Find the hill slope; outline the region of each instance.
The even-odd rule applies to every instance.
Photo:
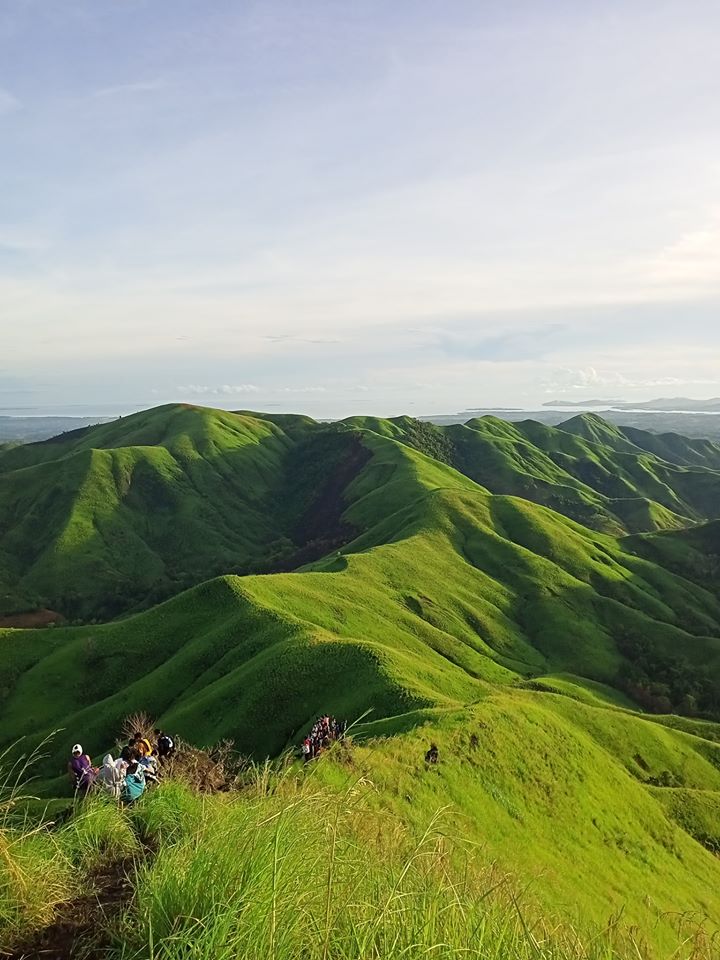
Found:
[[[719,924],[717,846],[720,842],[720,727],[709,720],[720,715],[720,608],[715,565],[699,562],[716,548],[718,523],[625,538],[595,531],[528,499],[493,493],[451,465],[459,450],[481,470],[494,450],[494,482],[534,476],[565,457],[576,471],[580,453],[630,474],[645,462],[626,436],[578,437],[571,431],[481,421],[440,433],[409,419],[359,421],[325,428],[305,419],[274,418],[167,407],[49,443],[8,451],[0,462],[0,485],[9,532],[3,539],[3,563],[16,574],[13,589],[56,584],[76,589],[89,610],[121,576],[151,588],[159,574],[144,569],[147,556],[202,574],[242,556],[246,564],[303,564],[296,572],[238,575],[228,570],[150,609],[107,624],[1,631],[0,746],[30,747],[61,726],[66,731],[49,746],[40,789],[51,795],[65,788],[60,778],[69,743],[79,740],[97,758],[112,744],[125,715],[146,709],[171,731],[203,745],[231,736],[241,751],[264,759],[296,741],[321,711],[353,719],[371,709],[370,721],[356,731],[363,744],[347,762],[320,763],[318,777],[341,791],[365,773],[374,780],[377,808],[397,814],[419,832],[436,807],[449,804],[464,839],[485,857],[537,886],[539,899],[565,916],[602,922],[622,907],[664,957],[676,944],[668,911],[698,911]],[[421,758],[431,738],[441,747],[441,765],[427,771]],[[706,715],[706,720],[664,716],[670,708]],[[657,713],[646,717],[635,704],[639,699]],[[711,469],[678,467],[710,478]]]
[[[321,771],[328,783],[348,785],[364,774],[374,783],[377,807],[389,810],[422,831],[431,813],[449,804],[455,830],[480,849],[485,860],[522,878],[550,914],[556,913],[579,926],[622,914],[622,922],[639,929],[664,958],[678,948],[678,936],[672,929],[682,915],[709,916],[715,929],[720,922],[720,859],[720,744],[654,724],[643,717],[605,704],[586,705],[569,696],[496,688],[479,703],[457,710],[424,710],[411,723],[391,720],[369,724],[351,767]],[[422,757],[430,740],[439,747],[440,762],[436,768],[423,768]]]
[[[617,534],[673,528],[716,517],[720,502],[720,446],[704,440],[691,440],[670,434],[658,436],[639,430],[623,430],[592,414],[581,415],[554,428],[530,420],[513,423],[487,416],[448,426],[437,426],[402,417],[386,421],[362,417],[350,418],[349,423],[398,439],[446,462],[495,493],[511,494],[544,504],[588,526]]]
[[[180,731],[208,742],[232,735],[243,749],[261,756],[278,751],[321,708],[353,716],[369,706],[385,716],[422,706],[463,704],[484,696],[488,685],[560,670],[613,684],[650,651],[674,679],[661,678],[668,710],[690,693],[701,710],[716,711],[720,672],[720,603],[716,593],[669,572],[626,548],[623,542],[589,530],[542,507],[511,497],[493,496],[451,468],[370,431],[361,437],[368,459],[345,489],[348,505],[342,522],[363,532],[342,549],[294,574],[221,578],[202,585],[145,613],[109,625],[0,632],[5,670],[0,723],[4,743],[24,734],[50,732],[60,721],[80,733],[89,725],[107,739],[129,709],[148,708]]]
[[[137,414],[115,422],[7,451],[0,458],[0,613],[45,606],[74,617],[106,619],[139,605],[147,606],[207,578],[221,573],[288,568],[340,544],[350,534],[338,526],[340,509],[324,509],[320,517],[313,514],[313,503],[336,501],[367,455],[347,430],[323,429],[309,420],[285,418],[287,430],[268,420],[200,408],[173,406]]]
[[[303,417],[256,415],[174,405],[0,452],[0,616],[45,607],[74,619],[105,619],[156,603],[214,575],[292,570],[345,544],[378,519],[365,517],[360,525],[340,521],[353,499],[346,492],[371,455],[365,439],[371,434],[409,446],[453,468],[494,493],[511,494],[546,505],[587,526],[615,534],[678,528],[713,517],[720,501],[720,448],[707,442],[621,430],[590,414],[553,429],[531,421],[513,425],[488,416],[443,429],[405,417],[388,420],[357,418],[329,427]]]

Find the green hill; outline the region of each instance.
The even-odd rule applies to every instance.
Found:
[[[720,498],[720,448],[708,442],[622,431],[591,414],[578,417],[556,429],[533,422],[510,424],[490,416],[443,428],[404,417],[386,420],[361,416],[337,425],[321,425],[305,417],[256,415],[173,405],[70,432],[53,439],[0,451],[0,616],[38,609],[56,611],[72,620],[106,619],[152,605],[212,576],[295,569],[349,542],[381,518],[364,516],[359,524],[339,521],[354,499],[348,489],[371,455],[366,438],[373,435],[408,446],[456,470],[493,493],[508,494],[543,504],[589,527],[616,535],[677,528],[714,517]],[[386,474],[396,466],[388,460]]]
[[[620,428],[593,414],[582,414],[554,428],[531,420],[514,423],[487,416],[444,427],[420,422],[404,417],[383,422],[372,418],[352,418],[347,422],[393,437],[451,465],[492,492],[515,495],[542,504],[593,528],[617,534],[676,528],[715,517],[720,503],[720,446],[704,440],[691,440],[670,434],[658,436],[644,431]]]
[[[343,542],[352,532],[339,526],[339,505],[316,516],[312,504],[336,501],[367,455],[354,436],[342,429],[318,430],[314,422],[283,417],[285,429],[268,419],[173,405],[8,451],[0,459],[0,614],[45,606],[71,617],[106,619],[138,606],[147,606],[220,573],[280,569],[295,566]]]
[[[377,807],[389,810],[420,832],[431,812],[451,803],[453,822],[465,838],[477,844],[485,860],[524,879],[549,913],[556,911],[577,925],[621,914],[623,922],[645,931],[655,925],[650,937],[662,958],[678,947],[670,915],[696,914],[720,920],[720,904],[716,892],[720,878],[720,744],[659,726],[638,715],[601,703],[583,703],[568,687],[565,695],[497,688],[477,704],[458,710],[424,711],[412,726],[391,720],[371,724],[350,768],[322,771],[329,782],[337,786],[364,774],[375,784]],[[421,757],[430,740],[438,746],[441,760],[436,770],[422,770]]]
[[[317,776],[326,790],[343,797],[359,777],[374,783],[368,802],[378,816],[393,815],[417,836],[444,805],[474,857],[531,884],[540,906],[582,927],[606,923],[621,909],[660,959],[680,943],[672,914],[707,916],[711,930],[720,925],[719,885],[720,711],[720,597],[717,590],[718,522],[619,538],[584,525],[539,503],[490,490],[532,481],[537,500],[551,493],[565,505],[584,503],[618,528],[622,497],[610,498],[575,476],[593,464],[619,484],[641,483],[656,494],[714,483],[714,467],[662,461],[617,431],[584,419],[581,432],[485,419],[442,430],[410,419],[357,418],[329,427],[310,420],[170,406],[0,455],[3,584],[8,603],[42,602],[97,615],[149,604],[157,593],[178,593],[164,602],[108,623],[1,630],[0,747],[25,751],[62,727],[47,749],[37,790],[51,797],[67,789],[60,777],[69,743],[79,740],[97,758],[114,742],[124,716],[143,709],[190,742],[207,745],[231,737],[242,752],[262,760],[296,742],[321,711],[353,720],[370,710],[351,756],[320,761]],[[431,739],[441,748],[441,765],[428,771],[421,758]]]
[[[79,732],[91,724],[100,739],[109,738],[124,714],[145,706],[182,732],[209,742],[229,735],[255,756],[276,752],[322,708],[353,716],[370,705],[380,714],[400,713],[423,706],[458,705],[484,697],[490,684],[509,684],[523,678],[560,671],[615,685],[638,667],[637,683],[662,682],[662,707],[676,709],[689,694],[700,711],[715,712],[720,671],[720,602],[716,593],[639,556],[622,541],[588,529],[542,507],[517,498],[492,495],[450,467],[377,433],[344,430],[316,436],[346,450],[362,444],[347,475],[333,472],[347,507],[339,522],[357,535],[344,547],[294,573],[220,577],[142,614],[105,625],[1,632],[5,668],[0,717],[5,743],[21,735],[49,733],[59,722]],[[662,667],[657,677],[646,678],[645,665],[651,653]],[[270,718],[260,721],[268,703],[275,705]]]

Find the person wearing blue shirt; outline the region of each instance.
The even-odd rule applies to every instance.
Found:
[[[142,769],[136,761],[132,761],[128,766],[124,783],[120,795],[121,802],[125,805],[131,805],[142,796],[146,785],[145,777]]]

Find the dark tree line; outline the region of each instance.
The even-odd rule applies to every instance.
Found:
[[[654,713],[675,713],[687,716],[703,716],[712,719],[720,717],[720,686],[706,667],[693,663],[683,656],[659,651],[648,638],[626,637],[618,641],[619,650],[630,662],[618,679],[618,685],[643,708]]]

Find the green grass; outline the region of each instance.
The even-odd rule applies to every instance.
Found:
[[[0,615],[45,607],[74,619],[106,619],[159,602],[193,584],[219,574],[275,570],[301,563],[308,539],[327,539],[327,550],[315,543],[314,557],[351,538],[351,529],[316,530],[324,515],[323,502],[340,500],[340,513],[358,499],[353,490],[361,464],[349,471],[354,443],[371,448],[386,470],[364,470],[365,481],[389,489],[403,450],[417,449],[429,458],[422,469],[426,479],[433,463],[448,464],[491,492],[519,496],[551,508],[587,526],[615,535],[676,528],[715,517],[720,491],[720,448],[709,442],[621,430],[590,414],[553,428],[530,421],[511,424],[489,416],[442,428],[405,417],[388,420],[357,416],[338,426],[323,426],[305,417],[231,413],[184,405],[169,405],[44,441],[0,450]],[[355,530],[360,533],[380,520],[377,511]]]
[[[73,816],[67,826],[62,827],[57,836],[57,840],[64,854],[76,869],[87,872],[96,870],[106,864],[132,857],[138,846],[137,838],[121,808],[105,796],[97,795],[77,805]]]
[[[122,927],[117,956],[160,958],[242,956],[332,957],[460,955],[469,941],[487,957],[629,957],[631,930],[662,960],[680,944],[677,916],[717,923],[720,726],[699,717],[646,716],[617,688],[637,665],[630,650],[642,649],[649,682],[667,686],[670,675],[697,676],[720,688],[720,609],[716,563],[717,523],[630,537],[613,535],[699,519],[719,477],[713,446],[643,439],[590,417],[555,429],[484,418],[442,431],[405,418],[383,421],[364,418],[326,428],[307,420],[169,406],[58,440],[0,453],[0,574],[7,597],[74,598],[82,612],[98,611],[109,593],[142,607],[157,589],[173,592],[186,582],[204,581],[151,608],[110,622],[27,630],[1,629],[0,741],[15,757],[61,727],[40,765],[36,793],[52,799],[68,789],[63,774],[69,746],[78,739],[97,760],[113,746],[124,716],[147,710],[167,729],[203,746],[230,736],[240,751],[259,759],[280,754],[324,711],[353,720],[369,712],[349,753],[336,752],[314,767],[305,786],[288,777],[235,800],[203,799],[169,784],[128,814],[98,803],[58,832],[30,834],[20,821],[7,824],[2,931],[42,923],[52,905],[76,895],[102,861],[139,858],[138,895]],[[497,870],[513,891],[531,884],[520,914],[509,900],[483,899]],[[621,914],[621,940],[587,940]],[[441,765],[428,770],[421,759],[431,739],[440,745]],[[540,948],[527,936],[525,909],[543,932]],[[41,893],[23,906],[22,891],[35,876]],[[299,570],[264,574],[247,570],[280,569],[292,554]],[[158,857],[145,860],[146,842]]]
[[[477,847],[480,857],[527,883],[545,911],[556,911],[574,924],[601,923],[618,911],[669,957],[676,944],[675,922],[680,915],[709,916],[715,926],[720,922],[720,864],[707,838],[717,836],[720,789],[720,745],[661,727],[639,716],[610,707],[582,705],[565,696],[506,689],[465,710],[430,713],[405,731],[389,722],[367,725],[349,763],[326,763],[317,774],[338,789],[357,776],[366,776],[374,782],[376,807],[390,811],[419,831],[430,812],[448,803],[454,828]],[[431,740],[439,746],[440,764],[427,768],[422,758]],[[672,780],[675,788],[658,788],[653,781]],[[692,814],[682,801],[689,796],[695,800]]]
[[[267,566],[274,555],[293,553],[295,528],[302,519],[302,507],[317,478],[308,474],[313,463],[319,461],[328,469],[347,452],[348,433],[325,429],[326,446],[319,452],[314,442],[317,424],[300,424],[300,435],[289,426],[290,434],[268,420],[200,408],[172,406],[135,415],[86,431],[15,449],[0,457],[0,612],[45,606],[75,618],[109,618],[139,605],[149,605],[213,575]]]
[[[399,442],[372,432],[360,435],[367,454],[362,468],[346,478],[344,523],[361,533],[348,545],[296,573],[216,578],[135,617],[95,626],[0,631],[4,669],[0,700],[0,737],[5,744],[23,736],[39,738],[64,725],[69,743],[80,739],[98,759],[112,743],[124,715],[147,708],[169,728],[202,744],[231,736],[242,750],[259,757],[277,753],[325,708],[352,719],[371,708],[379,718],[433,706],[456,706],[485,697],[492,686],[561,671],[604,684],[615,684],[626,663],[618,643],[650,638],[658,655],[671,656],[679,649],[690,667],[720,675],[720,603],[714,593],[639,556],[635,545],[588,529],[525,499],[492,495],[455,470]],[[323,444],[356,442],[356,432],[348,429],[320,438]],[[60,773],[66,747],[59,740],[45,771]]]
[[[141,871],[137,883],[137,898],[120,936],[122,957],[185,958],[346,958],[426,957],[440,951],[447,957],[532,958],[540,948],[546,958],[613,955],[607,941],[585,952],[561,925],[550,933],[526,905],[513,902],[510,884],[492,870],[473,869],[468,856],[455,849],[442,814],[430,819],[422,835],[414,839],[389,818],[377,819],[366,807],[367,787],[359,783],[336,795],[320,792],[260,799],[239,804],[213,804],[200,831],[163,848],[154,861]]]
[[[43,927],[52,920],[56,907],[70,899],[77,890],[75,871],[70,861],[64,854],[55,837],[41,831],[27,832],[1,830],[0,835],[0,948],[8,949],[29,931]]]
[[[55,909],[79,896],[92,898],[97,868],[125,864],[129,883],[116,915],[91,914],[79,944],[116,960],[217,960],[221,958],[307,958],[311,960],[438,956],[503,960],[713,960],[716,945],[718,860],[692,836],[707,828],[711,800],[696,803],[691,819],[685,803],[665,815],[667,791],[641,785],[604,746],[590,744],[535,693],[500,694],[470,711],[428,715],[424,727],[378,739],[365,730],[363,744],[341,745],[310,767],[255,768],[241,792],[204,797],[177,783],[167,782],[126,811],[100,799],[79,810],[75,820],[53,834],[4,827],[0,837],[24,872],[21,880],[0,886],[0,948],[9,950],[50,922]],[[421,754],[429,735],[440,745],[440,765],[426,769]],[[520,735],[521,748],[512,756],[503,749],[508,729]],[[643,890],[643,897],[627,898],[631,883]]]
[[[671,435],[661,437],[639,430],[624,430],[587,413],[553,428],[533,421],[510,423],[489,415],[462,424],[440,427],[400,417],[385,421],[367,417],[352,417],[347,423],[399,440],[451,465],[495,493],[516,495],[549,507],[592,528],[615,534],[677,528],[716,516],[720,481],[720,446],[707,441],[691,440]]]

